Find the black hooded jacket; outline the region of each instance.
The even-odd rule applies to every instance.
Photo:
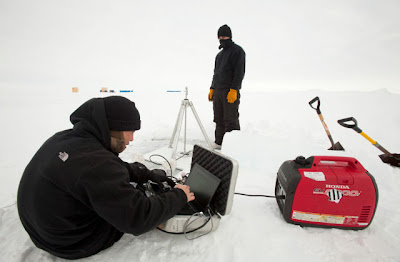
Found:
[[[72,129],[57,133],[46,141],[34,156],[24,171],[19,187],[17,200],[20,219],[24,227],[37,247],[43,249],[56,256],[69,259],[74,259],[90,256],[110,246],[125,233],[137,235],[147,232],[179,212],[188,200],[185,194],[181,189],[174,189],[160,196],[147,198],[140,190],[134,188],[129,182],[145,182],[148,170],[131,165],[121,160],[110,148],[110,135],[106,118],[103,98],[94,98],[85,103],[71,114]]]
[[[211,86],[211,89],[233,89],[237,90],[241,89],[242,81],[244,77],[245,73],[245,65],[246,55],[244,51],[240,46],[236,44],[230,39],[227,39],[225,45],[223,46],[223,50],[218,53],[215,60],[215,65],[213,78]]]

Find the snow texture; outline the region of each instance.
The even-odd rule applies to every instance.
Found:
[[[383,163],[378,156],[381,152],[353,130],[341,127],[336,120],[351,116],[356,118],[361,129],[388,150],[398,154],[400,150],[400,124],[399,95],[382,90],[370,92],[338,92],[316,91],[281,92],[247,92],[243,89],[240,108],[241,132],[235,131],[226,135],[221,152],[239,161],[239,173],[235,192],[273,195],[277,170],[282,163],[298,156],[327,155],[353,156],[375,177],[379,190],[379,201],[373,222],[367,229],[359,231],[301,227],[285,222],[274,199],[248,197],[235,195],[231,214],[223,218],[217,230],[191,242],[181,235],[171,235],[155,230],[137,237],[127,234],[110,248],[82,261],[325,261],[379,261],[400,262],[400,212],[399,208],[400,168],[395,168]],[[3,124],[0,137],[2,148],[0,158],[0,261],[63,261],[35,247],[21,225],[15,204],[18,185],[23,170],[41,144],[55,132],[71,127],[68,115],[88,98],[110,95],[86,90],[82,88],[80,93],[72,94],[69,89],[55,94],[3,94],[0,98],[0,119]],[[142,155],[168,145],[183,97],[183,93],[168,93],[163,90],[148,92],[136,90],[123,95],[136,102],[142,118],[142,129],[135,133],[135,139],[121,155],[121,159],[130,160],[136,155]],[[212,104],[207,101],[208,90],[190,90],[189,99],[193,102],[208,135],[213,140]],[[318,94],[321,100],[321,110],[335,142],[339,141],[347,151],[328,151],[330,143],[315,111],[307,103]],[[193,117],[188,113],[188,143],[207,145]]]

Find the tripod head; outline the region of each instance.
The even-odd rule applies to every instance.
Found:
[[[185,87],[185,100],[189,99],[187,98],[188,96],[188,87]]]

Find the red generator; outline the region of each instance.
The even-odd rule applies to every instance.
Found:
[[[374,177],[354,158],[348,157],[326,156],[313,156],[306,159],[300,156],[293,160],[285,161],[278,170],[275,190],[275,194],[279,208],[285,220],[289,223],[305,226],[310,226],[349,229],[358,230],[363,229],[369,226],[374,216],[378,200],[378,189]]]

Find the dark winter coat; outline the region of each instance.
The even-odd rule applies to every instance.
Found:
[[[215,61],[215,65],[213,79],[211,87],[213,89],[221,88],[222,89],[231,89],[240,90],[241,86],[245,73],[245,59],[246,55],[243,49],[238,45],[231,41],[217,54]]]
[[[90,100],[84,104],[71,115],[71,121],[74,125],[73,129],[63,131],[56,134],[46,141],[34,156],[24,171],[18,191],[18,209],[21,221],[36,246],[62,258],[72,259],[86,257],[96,253],[105,248],[109,247],[125,233],[139,235],[148,231],[178,213],[186,203],[187,197],[181,189],[174,189],[161,196],[147,198],[142,192],[131,185],[130,181],[145,182],[147,169],[140,169],[121,160],[110,148],[110,134],[108,128],[103,101],[100,97]]]

